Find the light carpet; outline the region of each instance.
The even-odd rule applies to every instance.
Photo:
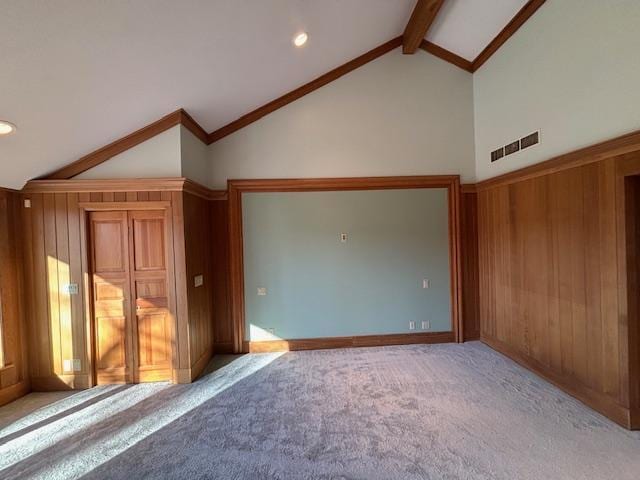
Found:
[[[19,419],[5,413],[12,422],[0,427],[0,478],[175,479],[534,479],[640,479],[640,432],[628,432],[516,364],[476,341],[467,344],[423,345],[244,355],[189,385],[151,384],[97,387],[42,406]],[[0,422],[4,412],[21,407],[17,402],[0,410]]]

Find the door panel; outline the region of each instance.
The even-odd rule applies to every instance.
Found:
[[[167,283],[166,223],[164,211],[130,211],[129,218],[132,234],[130,238],[132,257],[130,262],[132,266],[132,290],[135,296],[136,333],[135,340],[136,375],[138,381],[150,381],[169,380],[171,376],[172,347],[171,318],[168,308]]]
[[[128,264],[127,212],[93,212],[89,215],[91,242],[91,255],[93,270],[92,278],[95,327],[96,380],[98,384],[109,383],[125,383],[132,381],[131,368],[131,350],[130,299],[129,290],[130,280]]]
[[[163,212],[159,212],[163,216],[159,218],[146,218],[152,215],[157,215],[158,212],[131,212],[132,216],[134,243],[135,269],[138,271],[165,269],[165,245],[164,239],[165,225]]]
[[[116,212],[90,212],[91,257],[93,270],[92,280],[94,301],[96,371],[97,383],[123,383],[170,380],[172,371],[172,319],[168,307],[166,228],[165,211],[116,211]]]

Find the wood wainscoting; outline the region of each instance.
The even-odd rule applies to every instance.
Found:
[[[251,345],[245,341],[244,271],[243,260],[242,194],[250,192],[297,192],[425,188],[446,188],[448,192],[450,275],[451,319],[452,329],[450,333],[453,341],[461,341],[464,336],[461,311],[462,305],[461,291],[462,287],[460,224],[460,184],[458,175],[439,175],[433,176],[377,177],[294,179],[238,180],[228,180],[229,212],[229,222],[230,306],[233,331],[233,345],[235,353],[248,352]],[[285,340],[299,346],[298,340]],[[304,340],[305,344],[310,345],[311,340]],[[321,339],[319,345],[329,340]],[[346,337],[350,339],[359,337]]]
[[[95,385],[93,330],[93,297],[90,283],[86,221],[86,211],[142,210],[161,206],[167,210],[171,233],[166,241],[173,258],[169,266],[169,310],[174,319],[172,374],[173,380],[179,383],[189,382],[203,370],[211,353],[210,296],[201,289],[210,286],[210,272],[201,262],[207,262],[203,247],[193,248],[192,232],[206,235],[209,228],[206,222],[194,217],[203,211],[195,197],[208,201],[214,193],[185,179],[168,179],[96,180],[41,180],[29,182],[23,190],[23,198],[30,201],[30,207],[22,209],[24,231],[27,313],[31,384],[34,390],[55,390],[88,388]],[[190,288],[196,275],[203,275],[203,287]],[[70,284],[78,285],[78,294],[73,294],[65,287]],[[208,218],[205,206],[203,215]]]
[[[638,348],[637,277],[637,229],[637,203],[625,203],[625,186],[630,176],[640,174],[640,133],[611,141],[478,184],[479,269],[481,336],[487,344],[538,373],[566,391],[625,427],[638,426],[633,416],[638,406]]]
[[[24,309],[25,301],[23,285],[23,271],[20,267],[23,255],[22,228],[20,217],[22,204],[19,192],[10,190],[0,189],[0,406],[5,404],[27,393],[30,389],[30,385],[27,367],[26,334],[27,334]]]
[[[461,186],[461,232],[462,288],[461,292],[462,298],[463,341],[479,340],[480,336],[479,291],[478,252],[477,196],[476,185],[466,184]]]

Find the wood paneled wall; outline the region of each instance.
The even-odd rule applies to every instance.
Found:
[[[462,268],[462,307],[463,337],[464,341],[476,340],[480,338],[479,292],[478,251],[477,199],[477,194],[474,185],[462,185],[461,194],[461,245],[462,254],[461,258]]]
[[[204,369],[208,363],[213,352],[213,341],[212,298],[213,294],[212,265],[212,239],[210,201],[198,196],[188,193],[183,193],[183,200],[186,273],[186,286],[188,305],[191,380],[195,379]],[[203,285],[195,287],[195,276],[203,276]]]
[[[176,337],[174,367],[178,381],[190,381],[189,328],[188,322],[189,310],[186,291],[186,268],[184,248],[184,229],[182,219],[182,191],[131,191],[78,193],[74,192],[44,193],[30,191],[24,197],[31,199],[31,208],[23,208],[26,278],[28,339],[31,382],[33,390],[56,390],[72,388],[87,388],[94,383],[91,363],[92,339],[92,317],[87,293],[89,268],[86,261],[87,246],[82,225],[84,218],[79,202],[126,202],[169,201],[172,207],[173,229],[172,247],[175,259],[175,283],[176,313]],[[80,359],[81,370],[73,372],[65,369],[64,359]],[[64,285],[75,282],[79,287],[78,295],[71,295],[64,290]]]
[[[630,347],[628,333],[629,323],[638,320],[627,316],[627,278],[618,261],[625,258],[623,221],[619,226],[621,189],[619,169],[623,159],[612,157],[575,167],[526,175],[510,174],[504,182],[490,181],[487,186],[479,185],[478,201],[480,313],[483,340],[493,347],[527,366],[622,425],[631,426],[630,412],[632,408],[629,390]]]
[[[21,239],[22,224],[20,220],[21,198],[19,193],[0,189],[0,322],[2,357],[0,365],[0,405],[7,403],[29,392],[26,345],[25,337],[26,331],[24,305],[22,268],[21,268],[23,251]]]
[[[213,232],[212,244],[213,287],[214,349],[215,353],[232,353],[234,348],[233,325],[230,308],[229,271],[229,222],[228,199],[211,201],[212,228]]]

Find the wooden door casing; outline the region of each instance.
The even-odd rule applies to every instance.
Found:
[[[95,372],[97,384],[114,383],[131,383],[172,380],[172,317],[169,310],[169,302],[167,268],[169,261],[167,246],[167,222],[164,210],[115,211],[97,211],[89,213],[95,345]]]

